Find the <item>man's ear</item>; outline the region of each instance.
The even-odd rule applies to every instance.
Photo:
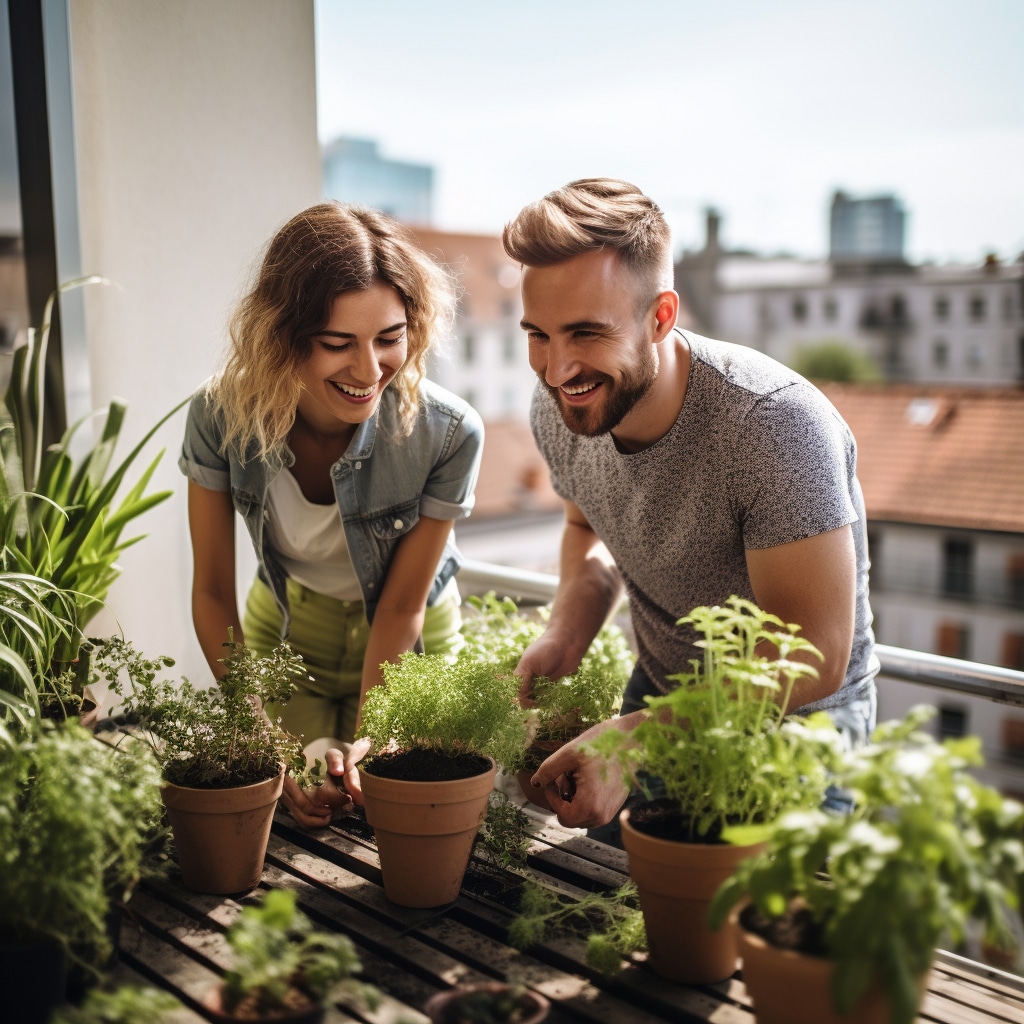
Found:
[[[653,310],[655,321],[655,335],[653,340],[657,343],[665,339],[671,332],[676,325],[679,309],[679,297],[675,291],[667,290],[659,294],[654,301]]]

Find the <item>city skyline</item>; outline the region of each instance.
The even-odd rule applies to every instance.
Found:
[[[662,206],[672,227],[676,251],[703,245],[705,208],[719,210],[725,246],[814,258],[828,254],[828,207],[837,188],[857,197],[894,193],[907,209],[907,257],[916,262],[979,262],[989,251],[1008,261],[1024,253],[1024,193],[1017,181],[1024,158],[1024,65],[1016,53],[1024,31],[1024,5],[1008,0],[982,0],[968,8],[950,0],[882,2],[783,0],[771,6],[744,0],[714,5],[636,0],[627,9],[612,0],[553,4],[530,0],[499,8],[448,0],[425,6],[403,0],[360,6],[345,0],[317,0],[318,131],[324,143],[340,135],[374,138],[386,158],[428,163],[436,168],[434,226],[444,230],[497,234],[522,205],[575,177],[607,175],[631,179]]]

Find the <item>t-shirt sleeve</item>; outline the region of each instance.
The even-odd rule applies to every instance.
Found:
[[[189,405],[181,454],[178,461],[179,469],[190,480],[209,490],[226,491],[230,490],[229,466],[227,458],[220,452],[221,434],[213,406],[204,387],[195,393]]]
[[[764,398],[753,406],[746,419],[746,430],[734,469],[744,547],[754,549],[773,547],[825,533],[858,520],[852,489],[855,480],[856,448],[851,432],[824,396],[809,387],[791,386]]]
[[[484,425],[479,415],[472,407],[466,406],[465,411],[455,426],[451,443],[446,447],[445,454],[435,465],[429,475],[420,502],[420,513],[427,517],[444,520],[453,520],[469,517],[475,502],[475,487],[479,473],[484,437]]]

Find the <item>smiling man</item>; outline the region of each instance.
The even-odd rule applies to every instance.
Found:
[[[546,632],[524,654],[516,671],[523,678],[522,699],[528,701],[533,677],[571,674],[626,589],[638,646],[638,661],[619,715],[548,758],[535,777],[566,826],[596,826],[612,821],[626,796],[626,789],[579,753],[579,745],[604,728],[632,729],[647,696],[672,686],[666,676],[689,669],[695,636],[675,623],[695,606],[720,604],[736,593],[801,629],[825,656],[817,678],[796,683],[788,712],[830,711],[850,743],[863,743],[874,724],[876,671],[868,596],[865,515],[856,472],[856,445],[847,425],[819,390],[788,368],[749,348],[712,340],[676,328],[680,300],[674,290],[670,232],[659,207],[633,185],[613,179],[587,179],[571,183],[528,206],[504,229],[504,249],[523,266],[523,322],[538,383],[530,415],[533,432],[566,508],[558,592]]]

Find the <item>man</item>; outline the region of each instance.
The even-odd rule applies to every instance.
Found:
[[[626,589],[640,656],[618,718],[602,723],[548,758],[534,776],[565,826],[592,827],[612,821],[628,793],[617,777],[580,753],[580,745],[605,728],[631,729],[643,712],[643,696],[667,690],[666,675],[686,670],[698,651],[677,620],[696,606],[720,604],[734,593],[793,624],[825,655],[818,678],[797,682],[787,712],[829,711],[852,743],[864,742],[874,723],[876,666],[868,601],[865,520],[853,436],[832,405],[808,381],[760,353],[676,329],[679,299],[674,290],[670,232],[659,208],[632,184],[608,178],[572,182],[525,208],[504,230],[504,248],[523,268],[522,291],[531,365],[539,377],[531,411],[532,430],[566,508],[558,591],[546,632],[524,652],[516,672],[524,679],[520,698],[528,703],[533,677],[570,674]]]

